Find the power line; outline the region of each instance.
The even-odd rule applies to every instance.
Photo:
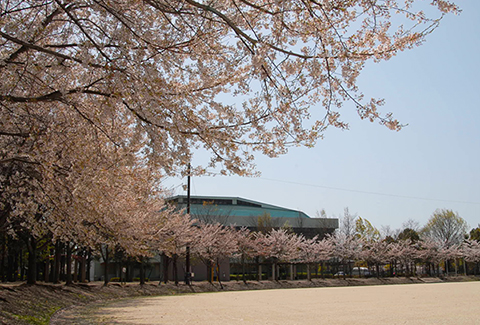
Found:
[[[375,195],[393,197],[409,199],[413,199],[430,201],[445,202],[456,203],[471,204],[475,204],[480,205],[480,202],[465,201],[451,200],[439,199],[409,196],[392,194],[375,192],[366,191],[349,189],[319,185],[290,181],[260,177],[259,179],[276,182],[305,186],[334,190],[350,192],[357,193]]]

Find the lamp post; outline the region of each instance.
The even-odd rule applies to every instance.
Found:
[[[185,272],[185,284],[190,285],[190,247],[188,244],[186,247],[186,251]],[[190,182],[191,166],[189,162],[188,166],[187,185],[187,214],[190,214]]]

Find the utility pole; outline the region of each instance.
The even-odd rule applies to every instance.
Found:
[[[190,274],[191,276],[190,269],[190,247],[188,244],[186,247],[186,252],[185,273],[185,284],[190,285]],[[191,166],[189,162],[188,166],[187,185],[187,214],[190,214],[190,182]]]

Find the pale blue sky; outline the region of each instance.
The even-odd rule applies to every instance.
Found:
[[[261,178],[221,177],[199,177],[193,179],[192,195],[238,196],[300,210],[313,217],[318,210],[325,209],[329,216],[337,217],[343,214],[344,207],[371,221],[379,229],[383,224],[398,229],[407,219],[415,219],[423,226],[436,208],[445,208],[455,210],[473,227],[480,223],[480,92],[480,68],[478,59],[480,55],[480,0],[457,1],[463,11],[459,16],[448,15],[423,46],[401,53],[387,62],[367,64],[359,80],[360,87],[366,96],[387,99],[382,112],[392,112],[401,122],[409,125],[398,133],[376,124],[360,120],[351,104],[346,103],[342,111],[344,119],[350,123],[350,131],[327,130],[325,138],[314,149],[292,148],[287,155],[273,159],[257,155],[257,165],[262,174]],[[174,187],[186,182],[181,179],[169,179],[164,183],[168,187]],[[174,194],[184,194],[179,186]]]

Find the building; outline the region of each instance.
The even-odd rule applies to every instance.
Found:
[[[227,226],[246,227],[253,231],[262,230],[266,228],[279,228],[284,227],[291,228],[295,233],[302,234],[306,237],[311,238],[317,235],[321,238],[327,234],[333,233],[338,227],[338,219],[332,218],[311,218],[303,212],[247,199],[236,197],[204,196],[190,196],[190,213],[192,217],[201,221],[209,223],[219,223]],[[186,209],[187,205],[187,195],[180,195],[169,198],[167,201],[176,205],[178,209]]]

